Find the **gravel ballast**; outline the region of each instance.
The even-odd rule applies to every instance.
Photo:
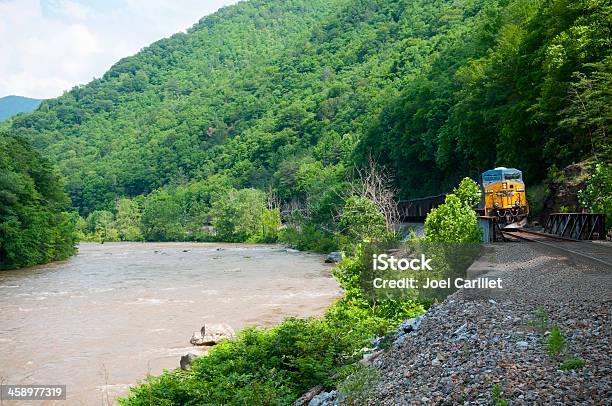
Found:
[[[371,364],[380,371],[380,380],[371,390],[368,403],[376,405],[439,404],[493,404],[493,390],[496,385],[502,390],[498,400],[507,400],[509,404],[612,404],[612,355],[610,347],[610,304],[612,300],[612,270],[576,262],[559,254],[546,253],[528,243],[505,243],[490,245],[479,263],[486,264],[487,277],[502,277],[504,289],[483,294],[472,294],[466,290],[458,291],[440,304],[432,307],[424,316],[418,328],[400,339]],[[566,345],[563,353],[555,356],[548,353],[548,336],[555,325],[564,334]],[[581,369],[561,370],[560,364],[571,357],[577,357],[585,363]],[[533,325],[534,315],[539,312],[549,318],[546,328],[541,329]]]

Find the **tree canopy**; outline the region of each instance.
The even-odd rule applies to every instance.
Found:
[[[74,253],[76,241],[74,235],[75,217],[63,211],[69,207],[69,201],[58,178],[53,172],[50,164],[21,139],[0,134],[0,269],[4,269],[29,266],[66,258]]]
[[[365,165],[372,157],[392,173],[401,199],[449,191],[463,177],[477,178],[481,171],[500,165],[521,168],[529,185],[544,179],[552,163],[558,167],[593,155],[602,160],[609,159],[610,93],[612,6],[606,0],[288,0],[250,0],[225,8],[199,21],[190,30],[156,42],[137,54],[121,60],[100,78],[42,103],[36,112],[21,114],[0,125],[12,136],[27,140],[56,166],[75,209],[84,217],[103,210],[132,231],[118,230],[119,238],[177,239],[196,234],[211,212],[215,194],[228,190],[258,189],[275,198],[283,207],[298,208],[311,223],[323,230],[335,229],[352,169]],[[137,200],[119,205],[120,199]],[[141,230],[131,227],[139,221]]]

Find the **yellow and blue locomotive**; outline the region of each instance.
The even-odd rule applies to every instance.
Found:
[[[486,171],[482,174],[482,184],[484,195],[484,215],[497,218],[500,223],[510,224],[511,223],[524,223],[529,213],[529,208],[526,196],[526,192],[521,171],[513,168],[498,167],[494,169]]]

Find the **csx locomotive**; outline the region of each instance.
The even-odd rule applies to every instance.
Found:
[[[507,225],[515,223],[518,224],[524,223],[529,212],[529,208],[526,196],[525,186],[522,177],[522,171],[512,168],[499,167],[494,169],[486,171],[482,174],[482,184],[484,195],[484,215],[497,218],[499,222]]]

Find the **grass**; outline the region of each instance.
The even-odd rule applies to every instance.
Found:
[[[566,343],[564,335],[558,327],[554,327],[551,331],[548,337],[547,342],[547,351],[550,356],[556,356],[562,353],[565,349]]]
[[[548,330],[550,324],[549,317],[548,313],[544,307],[540,306],[534,313],[533,317],[528,324],[535,329],[542,333]]]
[[[508,401],[502,398],[502,388],[500,384],[495,384],[492,389],[491,392],[491,398],[494,405],[499,406],[506,406],[508,405]]]
[[[565,360],[559,367],[563,370],[574,370],[583,368],[585,364],[583,360],[577,357],[570,357]]]
[[[380,372],[375,368],[368,366],[356,365],[352,373],[348,376],[339,384],[337,388],[341,405],[358,405],[365,404],[373,388],[380,378]]]

